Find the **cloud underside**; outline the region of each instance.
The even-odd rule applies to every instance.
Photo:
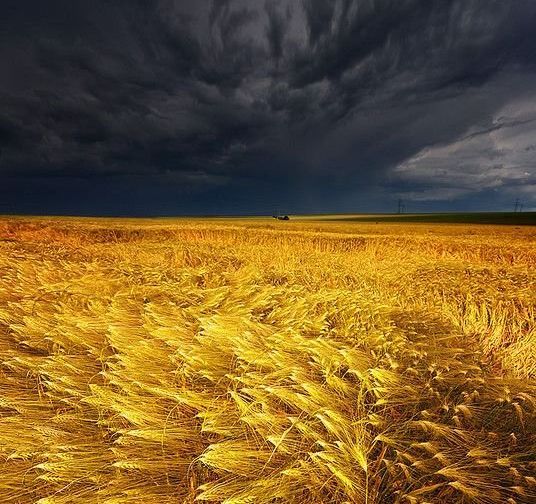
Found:
[[[536,4],[530,0],[511,2],[489,0],[430,2],[426,0],[308,1],[221,0],[212,2],[171,1],[72,2],[53,0],[45,10],[39,1],[23,7],[8,0],[0,36],[0,55],[3,66],[0,79],[0,173],[9,180],[11,195],[25,185],[38,188],[40,180],[55,181],[69,191],[86,179],[88,187],[125,186],[138,196],[148,186],[155,200],[176,195],[213,195],[212,208],[225,211],[231,202],[241,200],[242,209],[282,202],[312,211],[321,199],[326,208],[348,211],[358,198],[385,201],[400,196],[417,201],[465,200],[478,193],[509,201],[514,194],[534,202],[534,160],[536,40],[531,35],[536,17]]]
[[[512,103],[500,110],[486,129],[469,129],[464,136],[448,144],[427,147],[392,169],[390,175],[394,184],[406,188],[401,190],[400,195],[413,200],[444,200],[468,197],[483,191],[502,192],[513,198],[521,196],[530,202],[536,199],[536,173],[535,166],[536,142],[536,103],[523,101]]]

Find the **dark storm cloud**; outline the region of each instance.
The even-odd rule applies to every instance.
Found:
[[[284,38],[288,25],[288,21],[280,11],[275,3],[266,2],[265,6],[268,19],[268,26],[266,31],[266,35],[271,51],[272,58],[277,62],[282,58],[284,49]],[[290,8],[287,8],[287,17],[290,17],[291,13]]]
[[[125,1],[4,1],[0,31],[0,172],[2,179],[0,210],[87,213],[265,212],[282,205],[289,211],[337,211],[389,210],[398,195],[413,199],[417,208],[434,208],[438,201],[452,200],[461,208],[476,193],[482,205],[506,205],[517,191],[532,206],[536,192],[530,164],[534,153],[525,137],[533,131],[536,72],[536,40],[531,33],[536,20],[536,3],[530,0],[507,2],[495,0],[303,0]]]

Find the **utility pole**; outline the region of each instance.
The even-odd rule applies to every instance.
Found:
[[[523,210],[523,203],[520,203],[519,212],[522,212]]]
[[[520,205],[519,198],[516,198],[514,210],[514,213],[518,212],[519,206]]]
[[[400,214],[403,213],[404,209],[404,207],[402,199],[399,199],[398,202],[398,212],[396,213]]]

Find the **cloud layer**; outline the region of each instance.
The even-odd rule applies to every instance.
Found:
[[[511,207],[513,197],[523,198],[528,208],[535,203],[533,134],[535,126],[536,40],[531,35],[536,17],[534,1],[456,0],[433,2],[426,0],[303,0],[142,1],[83,1],[18,2],[6,0],[0,28],[0,174],[4,182],[0,191],[0,211],[139,214],[270,212],[276,206],[292,211],[365,211],[390,210],[399,196],[409,199],[414,209]]]
[[[536,174],[535,165],[536,143],[536,102],[519,101],[511,103],[499,110],[487,126],[481,129],[473,127],[461,137],[449,143],[425,148],[391,170],[391,176],[396,186],[406,188],[402,192],[403,197],[416,201],[450,200],[473,196],[484,191],[492,192],[515,199],[521,197],[530,203],[536,201]]]

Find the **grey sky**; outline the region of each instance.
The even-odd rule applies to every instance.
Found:
[[[51,0],[46,2],[5,0],[0,25],[0,212],[119,214],[268,213],[278,206],[288,212],[357,211],[393,211],[400,196],[406,200],[409,210],[510,210],[516,197],[523,200],[527,209],[536,207],[536,36],[536,2],[529,0],[503,1],[489,0],[334,0],[104,1]]]

